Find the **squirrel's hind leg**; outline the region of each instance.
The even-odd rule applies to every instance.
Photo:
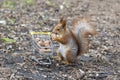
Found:
[[[77,57],[77,55],[70,52],[72,51],[68,50],[66,54],[66,61],[65,61],[67,64],[72,63],[76,63]]]

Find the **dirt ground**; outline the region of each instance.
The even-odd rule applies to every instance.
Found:
[[[120,0],[0,0],[0,80],[120,80]],[[87,54],[85,55],[81,55],[78,60],[78,63],[76,64],[65,65],[52,58],[50,60],[53,63],[49,64],[44,64],[38,63],[41,61],[46,62],[50,61],[45,57],[44,57],[37,53],[33,53],[32,43],[31,36],[29,33],[30,30],[36,31],[40,31],[42,30],[46,31],[50,31],[53,27],[59,20],[62,16],[68,17],[68,21],[67,25],[71,26],[71,22],[74,18],[83,17],[90,17],[90,21],[94,24],[96,25],[96,30],[97,30],[99,34],[94,37],[90,38],[90,43],[91,45],[89,50]]]

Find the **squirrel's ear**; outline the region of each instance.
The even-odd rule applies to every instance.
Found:
[[[63,16],[60,20],[60,22],[63,26],[64,28],[66,25],[66,19],[63,18]]]
[[[63,16],[61,19],[60,17],[60,19],[61,24],[64,20]]]

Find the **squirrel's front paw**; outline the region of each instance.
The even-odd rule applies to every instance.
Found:
[[[69,63],[67,60],[66,61],[62,61],[63,64],[68,65]]]
[[[57,38],[56,34],[53,33],[51,34],[52,40],[57,40]]]

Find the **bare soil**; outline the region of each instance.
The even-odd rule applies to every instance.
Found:
[[[0,80],[120,80],[120,0],[0,0]],[[74,18],[83,17],[88,17],[89,15],[91,23],[95,24],[96,26],[96,30],[97,30],[99,34],[94,37],[90,38],[90,48],[87,54],[83,55],[80,56],[78,60],[77,64],[73,64],[65,65],[55,59],[51,58],[50,59],[52,63],[50,64],[44,64],[39,63],[40,61],[47,62],[49,62],[48,61],[47,57],[43,57],[38,53],[33,53],[32,43],[31,36],[29,33],[30,30],[37,31],[51,31],[53,27],[59,20],[61,16],[67,17],[68,21],[67,25],[71,27],[71,22]],[[12,39],[17,41],[15,42],[7,42],[3,41],[3,38],[7,38]],[[56,53],[53,55],[56,56]]]

